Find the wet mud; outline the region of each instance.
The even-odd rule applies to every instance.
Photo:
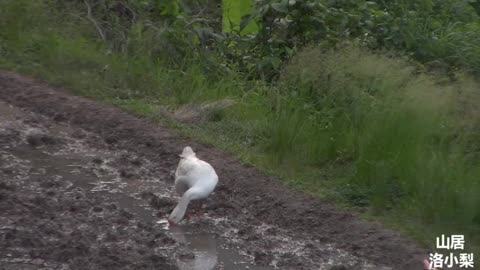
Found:
[[[45,83],[0,71],[0,269],[290,269],[422,269],[418,257],[426,253],[412,241],[379,225],[362,221],[352,213],[340,210],[328,203],[290,190],[278,181],[240,163],[230,156],[210,146],[192,142],[165,128],[112,107],[67,94],[64,90],[51,88]],[[174,174],[180,152],[186,144],[192,146],[198,156],[212,164],[219,175],[220,181],[215,192],[206,200],[192,204],[188,212],[197,212],[178,226],[168,227],[166,219],[178,200],[173,188]]]

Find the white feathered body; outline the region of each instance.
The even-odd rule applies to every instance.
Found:
[[[214,190],[218,182],[218,177],[213,167],[208,163],[197,158],[191,149],[188,146],[190,153],[182,156],[175,174],[175,187],[177,192],[181,197],[181,198],[178,204],[172,212],[169,218],[169,222],[177,223],[181,221],[191,200],[204,199]]]
[[[180,196],[182,196],[184,191],[180,192],[178,189],[183,186],[185,186],[189,188],[196,187],[205,193],[209,193],[205,195],[207,195],[213,191],[215,187],[218,182],[218,177],[215,171],[212,166],[208,163],[195,157],[191,158],[185,158],[180,161],[175,174],[175,185]]]

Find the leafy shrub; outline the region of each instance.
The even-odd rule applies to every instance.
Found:
[[[435,0],[409,1],[385,1],[327,0],[322,1],[310,0],[260,0],[254,13],[244,18],[242,25],[247,25],[254,19],[260,28],[256,35],[233,36],[230,45],[235,49],[231,51],[235,63],[241,63],[240,68],[248,73],[256,74],[269,80],[275,79],[285,60],[293,56],[299,49],[307,45],[320,45],[325,48],[331,48],[347,39],[356,39],[367,45],[372,49],[399,49],[409,53],[418,60],[435,66],[456,67],[464,67],[475,72],[479,71],[479,52],[480,20],[472,1],[441,1]]]

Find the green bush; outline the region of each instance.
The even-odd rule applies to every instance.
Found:
[[[294,55],[300,49],[308,45],[320,45],[325,48],[330,48],[347,39],[359,40],[373,49],[394,49],[406,52],[422,63],[449,71],[453,68],[462,67],[476,73],[480,72],[479,57],[480,18],[475,8],[474,1],[458,1],[454,0],[388,1],[326,0],[322,1],[312,0],[291,1],[283,0],[258,0],[256,11],[250,16],[244,18],[244,25],[248,24],[251,20],[255,20],[259,26],[259,32],[253,36],[234,36],[230,42],[235,63],[241,63],[240,68],[272,81],[282,67],[282,63]]]
[[[353,166],[353,173],[349,176],[345,186],[339,185],[338,191],[355,204],[359,198],[364,198],[374,211],[382,212],[394,209],[408,209],[429,223],[444,228],[459,226],[470,233],[478,232],[480,193],[480,175],[478,153],[479,146],[478,133],[480,129],[477,105],[480,100],[480,93],[474,90],[472,81],[461,74],[455,84],[442,84],[434,77],[416,74],[406,61],[368,52],[356,47],[348,47],[340,50],[326,51],[316,48],[308,49],[300,53],[290,62],[282,75],[283,86],[297,93],[301,103],[311,108],[310,121],[304,122],[309,117],[302,117],[302,128],[294,128],[298,132],[290,139],[305,138],[296,142],[290,153],[283,156],[297,156],[303,153],[310,153],[307,161],[314,163],[327,161],[341,163],[347,162]],[[289,121],[274,124],[293,127]],[[472,155],[472,149],[476,149],[476,155]]]

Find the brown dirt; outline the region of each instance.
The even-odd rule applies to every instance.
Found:
[[[130,214],[112,197],[108,200],[99,193],[92,192],[80,185],[68,185],[52,176],[59,175],[67,178],[66,172],[45,172],[30,158],[35,149],[46,149],[51,152],[62,151],[62,145],[74,145],[73,140],[80,140],[83,148],[88,147],[99,153],[87,160],[81,155],[73,159],[84,165],[80,170],[81,177],[100,177],[95,173],[109,160],[104,153],[115,157],[111,163],[119,179],[117,185],[136,183],[141,187],[135,189],[139,199],[150,203],[160,218],[168,214],[174,202],[157,196],[161,191],[148,193],[155,185],[172,185],[171,172],[176,167],[177,157],[185,145],[191,145],[199,157],[211,163],[217,171],[220,181],[216,191],[206,204],[211,220],[197,223],[195,230],[205,229],[221,237],[236,239],[234,246],[252,258],[252,262],[259,266],[275,266],[281,269],[325,269],[326,262],[333,258],[332,269],[423,269],[418,258],[427,252],[410,240],[378,224],[363,222],[356,214],[338,209],[329,203],[288,189],[278,180],[260,173],[256,169],[243,165],[231,156],[211,146],[195,143],[166,128],[131,115],[119,109],[83,98],[70,95],[62,89],[54,89],[45,83],[7,72],[0,72],[0,99],[25,112],[16,118],[31,129],[38,125],[43,132],[21,135],[23,131],[13,128],[0,130],[0,149],[18,159],[14,166],[0,159],[0,210],[2,214],[0,225],[0,262],[7,265],[6,269],[19,269],[17,263],[26,269],[38,269],[40,264],[47,268],[69,265],[73,269],[125,269],[175,269],[173,257],[189,257],[168,233],[135,215]],[[151,248],[152,244],[171,248],[172,252]],[[35,160],[53,159],[55,164],[62,161],[50,155]],[[157,179],[144,186],[142,178],[154,178],[157,174]],[[36,180],[31,171],[40,171]],[[111,241],[98,241],[100,235]],[[64,133],[52,130],[66,128]],[[75,156],[73,149],[66,156]],[[119,193],[126,193],[125,189],[119,188]],[[22,157],[30,162],[22,164]]]

